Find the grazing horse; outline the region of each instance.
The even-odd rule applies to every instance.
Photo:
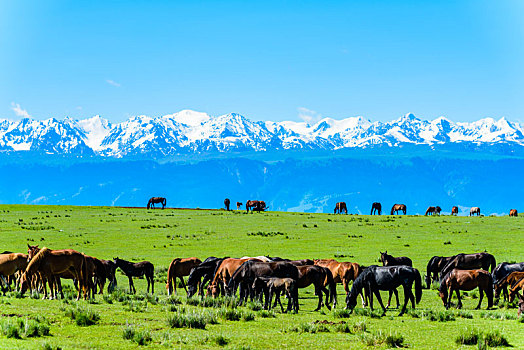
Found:
[[[390,255],[389,255],[386,250],[385,252],[380,252],[381,255],[380,260],[382,262],[383,266],[398,266],[403,265],[412,267],[412,261],[410,258],[406,257],[394,257]],[[387,308],[389,308],[391,301],[392,295],[395,294],[397,305],[397,309],[399,306],[399,299],[397,290],[396,289],[392,291],[390,291],[389,296],[388,303],[386,307]]]
[[[168,295],[170,295],[174,292],[176,295],[176,278],[178,277],[181,281],[183,287],[187,294],[187,289],[184,281],[183,276],[188,276],[193,268],[194,268],[202,263],[201,260],[195,257],[189,258],[175,258],[171,263],[168,269],[167,276],[167,281],[166,288],[168,292]]]
[[[509,302],[513,302],[515,295],[517,295],[519,291],[524,291],[524,278],[521,278],[519,281],[512,285],[510,290],[509,293]]]
[[[394,204],[392,207],[390,215],[398,214],[399,211],[402,211],[404,215],[406,215],[407,209],[406,205],[404,204]]]
[[[425,213],[425,216],[430,215],[432,215],[436,213],[436,208],[432,206],[431,206],[429,207],[428,207]]]
[[[478,207],[473,207],[470,209],[470,213],[469,216],[475,215],[480,216],[480,208]]]
[[[462,308],[462,303],[459,290],[470,291],[478,287],[480,292],[479,303],[475,309],[480,309],[484,294],[486,294],[488,301],[488,310],[493,306],[493,293],[492,278],[490,273],[484,270],[465,270],[453,269],[443,277],[439,290],[439,294],[443,302],[445,308],[448,309],[451,304],[451,299],[454,291],[456,292],[458,303],[457,308]]]
[[[377,202],[375,202],[372,204],[371,213],[370,215],[374,215],[376,212],[379,215],[381,215],[382,208],[381,203]]]
[[[317,307],[314,311],[319,311],[324,304],[322,298],[323,296],[322,291],[326,294],[325,306],[330,310],[331,310],[330,304],[336,296],[336,286],[331,271],[327,268],[314,265],[303,265],[301,266],[297,266],[299,273],[296,286],[299,288],[305,288],[312,284],[314,285],[315,291],[315,295],[317,295],[319,299]],[[324,285],[326,281],[329,288],[329,292]]]
[[[25,271],[28,264],[28,255],[20,253],[11,253],[7,254],[0,254],[0,276],[4,276],[8,278],[8,279],[12,276],[19,271]],[[10,284],[6,282],[8,290],[12,290]],[[2,288],[3,293],[5,294],[5,290]]]
[[[511,217],[518,217],[518,214],[517,209],[511,209],[509,215]]]
[[[250,208],[253,211],[259,211],[257,212],[264,211],[267,209],[266,203],[264,201],[252,200],[248,200],[246,203],[246,212],[249,212]]]
[[[243,203],[242,202],[238,202],[236,203],[237,207],[237,210],[241,210],[240,209]]]
[[[496,266],[494,270],[492,270],[493,284],[497,284],[499,280],[500,280],[508,275],[513,272],[524,272],[524,262],[516,263],[512,263],[502,262]]]
[[[451,211],[451,215],[458,215],[458,208],[457,206],[453,206]]]
[[[191,297],[197,293],[197,290],[202,296],[206,282],[210,282],[213,278],[218,267],[224,258],[209,257],[199,265],[193,268],[190,273],[188,278],[187,287],[187,296]]]
[[[225,198],[224,201],[224,205],[226,210],[229,211],[230,209],[230,200],[229,198]]]
[[[524,272],[516,271],[513,272],[501,279],[496,282],[494,280],[494,288],[495,298],[498,299],[500,295],[500,292],[503,291],[504,293],[504,301],[510,301],[508,297],[507,286],[509,285],[510,287],[515,284],[519,281],[524,278]],[[493,273],[492,276],[493,278]]]
[[[148,202],[147,207],[147,209],[154,209],[155,207],[154,203],[161,203],[162,205],[162,209],[164,209],[166,205],[166,198],[162,197],[151,197]]]
[[[56,290],[54,285],[55,281],[55,275],[59,275],[63,273],[71,273],[79,283],[79,287],[78,291],[77,300],[80,300],[82,290],[85,298],[87,298],[88,294],[86,279],[87,275],[87,266],[85,256],[81,253],[72,249],[52,250],[44,247],[33,256],[21,278],[21,291],[22,295],[26,290],[31,288],[31,278],[39,273],[43,283],[44,293],[44,298],[47,298],[46,281],[49,286],[51,294],[51,298],[56,298]]]
[[[345,212],[346,215],[348,213],[346,203],[344,202],[337,202],[334,210],[334,214],[338,214],[336,213],[342,214],[342,212]]]
[[[401,284],[404,291],[404,304],[399,316],[405,313],[408,301],[411,300],[412,306],[415,309],[415,301],[418,305],[422,296],[422,285],[420,273],[417,269],[409,266],[387,266],[381,267],[373,265],[365,269],[354,282],[350,292],[346,298],[346,306],[352,312],[357,303],[357,297],[363,290],[369,297],[369,304],[372,311],[373,309],[373,293],[376,297],[383,310],[383,315],[386,315],[386,307],[384,307],[379,291],[381,290],[390,291],[390,296],[392,291],[396,291]],[[413,295],[412,289],[413,281],[415,284],[415,295]]]
[[[438,275],[442,270],[455,256],[446,257],[440,256],[433,256],[429,261],[427,265],[427,269],[426,280],[427,288],[429,289],[432,281],[438,281]]]
[[[273,295],[275,295],[275,302],[274,307],[279,304],[281,308],[281,312],[286,312],[280,300],[280,292],[285,291],[287,297],[291,302],[295,311],[298,312],[298,300],[294,299],[296,287],[296,280],[289,278],[266,277],[260,276],[255,278],[252,288],[255,292],[255,295],[260,295],[260,298],[265,297],[264,309],[271,310]]]
[[[148,294],[151,285],[151,293],[154,294],[154,265],[148,261],[144,261],[136,263],[130,262],[117,257],[113,259],[113,260],[117,268],[120,268],[129,279],[129,283],[130,293],[136,293],[136,289],[133,282],[133,277],[141,277],[145,275],[147,282],[147,292]]]
[[[207,288],[207,295],[212,295],[210,296],[216,297],[221,294],[226,296],[226,287],[228,284],[231,277],[240,266],[246,261],[250,260],[261,261],[257,259],[248,258],[244,259],[226,258],[217,266],[213,279]]]
[[[234,273],[231,277],[227,286],[228,295],[233,295],[238,285],[241,286],[240,295],[240,302],[241,304],[246,300],[249,295],[253,296],[252,287],[254,281],[256,277],[265,276],[270,277],[291,278],[298,281],[299,272],[297,267],[287,262],[259,262],[251,260],[243,263]],[[288,311],[292,309],[291,300],[288,300]],[[296,290],[294,296],[298,301],[298,292]]]
[[[466,254],[462,253],[458,254],[443,268],[441,272],[441,276],[444,276],[454,269],[461,269],[465,270],[474,269],[478,269],[480,268],[487,271],[491,268],[492,273],[496,266],[496,261],[494,256],[490,254],[485,252],[480,253]]]
[[[110,293],[114,290],[117,285],[116,274],[115,276],[116,268],[117,268],[115,263],[111,260],[106,260],[100,259],[101,262],[104,267],[106,273],[106,277],[109,282],[107,290],[109,294]]]
[[[363,269],[360,265],[356,263],[346,262],[339,262],[333,259],[323,259],[319,260],[315,260],[313,264],[327,268],[331,271],[333,278],[335,283],[341,283],[343,286],[347,296],[349,293],[349,283],[354,280],[359,276]],[[361,295],[362,301],[363,306],[365,306],[365,300],[363,295]],[[334,308],[337,304],[337,300],[335,296],[334,303]]]

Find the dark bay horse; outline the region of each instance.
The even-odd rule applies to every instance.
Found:
[[[426,217],[428,215],[436,215],[434,214],[440,215],[441,210],[442,209],[438,206],[435,207],[432,206],[428,207],[425,213]]]
[[[478,207],[473,207],[470,209],[470,213],[469,216],[475,215],[480,216],[480,208]]]
[[[248,200],[246,203],[246,212],[249,212],[250,208],[252,211],[256,211],[260,212],[261,211],[265,211],[267,208],[266,204],[264,201],[254,200]]]
[[[346,203],[344,202],[337,202],[334,210],[334,214],[338,214],[336,213],[342,214],[343,211],[346,215],[348,213]]]
[[[323,291],[326,295],[325,306],[331,311],[330,303],[332,303],[336,297],[336,286],[331,271],[327,268],[314,265],[303,265],[297,266],[299,274],[296,285],[297,288],[305,288],[312,284],[315,289],[315,295],[317,295],[319,299],[317,307],[314,311],[319,311],[324,304],[322,299],[323,297]],[[324,284],[328,285],[329,290],[325,288]]]
[[[495,269],[496,265],[496,261],[494,256],[488,253],[484,252],[479,253],[467,254],[462,253],[458,254],[443,268],[441,272],[441,276],[448,274],[451,270],[456,269],[470,270],[471,269],[478,269],[480,268],[487,271],[491,268],[491,272]]]
[[[453,206],[452,208],[451,215],[458,215],[458,208],[457,206]]]
[[[195,257],[189,258],[175,258],[170,264],[167,274],[167,281],[166,288],[168,292],[168,295],[170,295],[174,292],[176,295],[176,280],[178,277],[181,281],[184,289],[187,291],[183,277],[189,275],[192,269],[201,264],[201,260]]]
[[[405,216],[407,212],[407,208],[405,204],[394,204],[392,207],[390,215],[398,214],[399,211],[402,211]]]
[[[275,295],[275,303],[273,307],[276,307],[278,301],[282,312],[286,312],[280,300],[280,293],[284,291],[287,297],[291,302],[295,311],[298,312],[298,300],[294,299],[296,287],[296,280],[289,278],[266,277],[260,276],[261,277],[256,277],[251,288],[255,291],[255,295],[260,295],[260,299],[263,295],[265,299],[264,309],[271,310],[271,307],[273,295]]]
[[[147,207],[147,209],[154,209],[156,203],[161,203],[162,205],[162,209],[164,209],[166,205],[166,198],[162,197],[151,197],[148,202]]]
[[[385,252],[380,252],[381,256],[380,255],[380,260],[383,264],[383,266],[392,266],[401,265],[412,266],[412,261],[410,258],[406,257],[392,257],[394,256],[388,254],[386,250]]]
[[[230,200],[229,198],[225,198],[224,201],[224,205],[226,210],[229,211],[230,209]]]
[[[110,293],[116,288],[117,284],[116,275],[115,273],[117,268],[115,263],[111,260],[107,260],[101,259],[100,261],[104,267],[106,273],[106,277],[109,282],[107,290],[109,294]]]
[[[375,202],[372,204],[371,213],[370,215],[374,215],[375,213],[379,215],[381,215],[382,208],[381,203],[377,202]]]
[[[517,209],[511,209],[509,215],[511,217],[518,217],[518,213]]]
[[[386,315],[386,307],[384,307],[379,290],[390,291],[396,291],[399,286],[403,285],[404,295],[404,304],[399,316],[405,313],[408,301],[411,300],[412,306],[415,309],[415,304],[420,302],[422,295],[422,283],[420,274],[418,270],[409,266],[387,266],[381,267],[373,265],[365,269],[354,282],[350,292],[346,298],[347,306],[352,312],[357,303],[357,296],[364,290],[365,294],[369,297],[369,304],[372,311],[373,309],[373,293],[376,297],[383,310],[383,315]],[[413,283],[415,283],[415,295],[413,295],[412,288]]]
[[[209,257],[200,264],[192,269],[189,275],[187,285],[187,296],[191,297],[197,293],[197,290],[201,296],[204,292],[205,284],[212,280],[218,267],[225,258]]]
[[[457,308],[462,308],[462,303],[459,290],[469,291],[478,287],[480,296],[478,306],[474,309],[480,309],[484,294],[486,294],[488,301],[488,310],[493,306],[493,286],[491,274],[484,270],[465,270],[453,269],[442,278],[440,287],[439,288],[439,294],[446,309],[450,308],[451,302],[451,298],[454,292],[456,292],[458,303]]]
[[[117,268],[120,268],[128,278],[129,280],[130,293],[137,293],[133,283],[133,277],[141,277],[145,275],[147,282],[147,294],[151,286],[151,293],[154,293],[154,265],[148,261],[144,261],[135,263],[120,259],[118,257],[113,259],[114,262]]]
[[[455,256],[446,257],[440,256],[433,256],[429,261],[427,265],[427,269],[426,280],[427,288],[429,289],[432,281],[437,281],[439,278],[439,274],[442,270]]]

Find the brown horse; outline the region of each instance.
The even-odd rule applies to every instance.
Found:
[[[431,206],[429,207],[428,207],[425,213],[425,216],[430,215],[432,215],[436,213],[436,208],[432,206]]]
[[[184,281],[183,276],[188,276],[193,268],[201,264],[201,260],[195,257],[189,258],[175,258],[171,263],[168,269],[167,276],[167,281],[166,288],[168,292],[168,295],[170,295],[174,292],[176,295],[176,278],[178,277],[181,281],[183,286],[187,294],[187,289]]]
[[[23,294],[30,286],[30,279],[37,273],[41,275],[44,289],[44,298],[47,298],[47,292],[45,284],[47,282],[51,291],[51,297],[56,299],[56,291],[54,286],[55,280],[54,276],[68,272],[72,273],[79,284],[77,299],[80,299],[82,290],[86,300],[88,291],[86,282],[87,270],[87,266],[85,256],[81,253],[71,249],[55,250],[51,250],[44,247],[32,258],[21,278],[21,293]]]
[[[347,296],[350,290],[349,287],[349,283],[355,280],[359,276],[363,269],[360,265],[356,263],[346,262],[339,262],[333,259],[318,259],[314,260],[314,264],[320,266],[327,268],[331,271],[333,277],[334,283],[341,283],[343,286]],[[364,297],[361,295],[363,305],[365,305]],[[336,297],[334,301],[334,307],[337,303]]]
[[[475,215],[480,216],[480,208],[478,207],[472,207],[470,210],[470,212],[469,216]]]
[[[458,208],[457,206],[453,206],[451,211],[451,215],[458,215]]]
[[[494,288],[495,298],[499,298],[501,291],[504,292],[504,300],[508,299],[507,296],[507,289],[506,289],[508,285],[511,286],[515,284],[519,281],[524,278],[524,272],[520,272],[516,271],[509,274],[494,284]]]
[[[312,284],[314,285],[315,291],[315,295],[317,295],[319,299],[317,307],[314,311],[318,311],[324,305],[330,310],[331,310],[330,302],[332,302],[336,296],[336,286],[331,273],[329,269],[320,266],[312,265],[302,265],[297,267],[299,273],[296,286],[298,288],[305,288]],[[323,296],[322,292],[324,292],[326,296],[324,304],[322,298]],[[326,280],[329,287],[329,291],[324,285]]]
[[[392,207],[390,215],[398,214],[399,211],[402,211],[404,215],[406,215],[407,209],[406,205],[404,204],[394,204]]]
[[[381,215],[382,208],[381,203],[377,202],[375,202],[372,204],[371,213],[370,215],[374,215],[376,212],[379,215]]]
[[[224,201],[224,205],[226,210],[229,211],[230,209],[230,200],[229,198],[225,198]]]
[[[511,217],[518,217],[518,214],[517,209],[511,209],[509,215]]]
[[[241,210],[240,209],[243,203],[242,202],[238,202],[236,203],[237,207],[237,210]]]
[[[493,293],[492,278],[490,273],[484,270],[462,270],[454,269],[446,275],[445,275],[441,282],[439,289],[439,294],[446,309],[450,308],[453,292],[456,292],[458,303],[457,308],[462,308],[462,303],[459,290],[470,291],[478,287],[480,295],[478,306],[474,309],[480,309],[484,294],[485,294],[488,299],[488,310],[493,306]]]
[[[28,255],[20,253],[11,253],[7,254],[0,254],[0,276],[4,276],[8,278],[8,279],[12,276],[19,271],[25,271],[28,263]],[[10,290],[11,288],[10,284],[7,284],[7,288]]]
[[[479,253],[467,254],[461,253],[454,256],[449,262],[441,271],[441,276],[443,276],[450,272],[453,268],[466,270],[473,269],[477,269],[481,268],[487,271],[491,268],[492,273],[496,266],[496,260],[494,256],[488,253],[484,252]]]
[[[252,211],[256,211],[260,212],[261,211],[265,211],[267,208],[266,204],[264,201],[254,200],[248,200],[246,203],[246,212],[249,212],[250,208]]]
[[[342,214],[342,212],[345,212],[346,215],[348,213],[346,203],[344,202],[337,202],[334,210],[334,214],[338,214],[336,213]]]
[[[166,198],[162,197],[151,197],[148,202],[147,207],[147,209],[154,209],[156,203],[161,203],[162,205],[162,209],[164,209],[166,205]]]
[[[213,279],[207,288],[207,294],[217,298],[220,294],[225,295],[227,286],[231,277],[238,268],[246,261],[251,260],[261,262],[260,259],[247,258],[243,259],[229,258],[225,258],[220,264],[217,268],[215,275]]]
[[[514,299],[516,294],[520,291],[524,291],[524,278],[522,278],[510,288],[509,295],[509,302],[512,302]]]

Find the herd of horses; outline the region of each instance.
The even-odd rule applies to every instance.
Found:
[[[256,298],[268,309],[280,305],[282,312],[299,311],[298,290],[312,285],[318,300],[315,312],[325,306],[329,309],[337,306],[336,283],[342,284],[346,294],[345,307],[353,312],[360,294],[363,307],[369,306],[373,311],[373,300],[375,296],[385,315],[391,303],[392,296],[396,295],[396,309],[400,308],[397,288],[403,287],[404,301],[399,316],[405,313],[408,303],[414,308],[420,302],[423,288],[430,288],[433,282],[439,282],[438,292],[445,308],[450,308],[452,295],[456,293],[458,302],[457,307],[462,307],[460,291],[468,291],[478,288],[480,296],[476,309],[480,308],[485,295],[488,301],[488,310],[494,305],[494,298],[499,298],[502,292],[504,299],[511,302],[518,296],[519,300],[519,315],[524,309],[524,263],[496,263],[495,257],[487,252],[468,254],[461,253],[453,256],[433,256],[427,264],[425,284],[419,270],[413,267],[412,259],[405,257],[394,257],[386,252],[379,253],[382,266],[374,265],[366,266],[353,262],[342,262],[332,259],[309,259],[295,260],[265,256],[233,258],[209,257],[203,261],[195,257],[174,259],[168,267],[166,288],[168,295],[176,293],[177,277],[190,298],[196,294],[212,297],[238,295],[240,305]],[[109,293],[116,285],[115,273],[118,268],[128,277],[130,293],[136,293],[133,277],[144,277],[147,281],[147,292],[154,293],[154,266],[150,261],[144,261],[135,263],[118,258],[102,260],[71,249],[52,250],[29,245],[27,254],[7,252],[0,254],[0,282],[4,295],[13,282],[22,295],[28,291],[37,290],[43,293],[43,299],[48,298],[47,285],[50,291],[49,299],[63,297],[61,279],[72,279],[77,290],[77,299],[94,298],[97,293],[102,294],[107,280]],[[389,291],[389,297],[387,305],[382,302],[380,291]],[[281,294],[286,295],[288,303],[285,310],[280,299]],[[187,288],[184,279],[188,275]]]
[[[264,201],[254,200],[248,200],[245,206],[246,212],[253,211],[264,211],[269,208]],[[166,198],[162,197],[151,197],[148,202],[147,209],[155,209],[154,203],[162,203],[162,209],[164,209],[166,205]],[[407,206],[404,204],[394,204],[391,209],[390,215],[396,215],[400,212],[405,215],[407,214]],[[346,202],[337,202],[334,210],[334,214],[348,214]],[[380,202],[373,202],[370,215],[382,215],[382,206]],[[424,215],[440,215],[442,210],[440,206],[429,206]],[[472,207],[470,210],[469,216],[480,216],[480,207]],[[231,211],[230,206],[231,202],[229,198],[224,198],[224,207],[227,211]],[[510,209],[509,216],[517,217],[518,213],[517,209]],[[451,215],[458,215],[458,206],[452,206]],[[237,210],[239,210],[243,204],[242,202],[236,202]]]

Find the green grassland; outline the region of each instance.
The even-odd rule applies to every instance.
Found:
[[[63,300],[40,300],[12,292],[0,298],[0,348],[79,348],[112,349],[151,348],[209,348],[248,349],[313,348],[358,349],[370,346],[387,347],[383,335],[400,335],[408,348],[476,348],[455,344],[455,338],[467,330],[499,331],[514,348],[524,348],[524,323],[516,319],[516,309],[501,305],[499,310],[475,311],[477,292],[468,292],[464,299],[464,313],[453,309],[446,313],[435,289],[425,290],[416,311],[398,318],[398,310],[389,310],[387,316],[370,315],[358,307],[350,317],[339,312],[327,311],[313,312],[317,301],[312,288],[300,290],[300,310],[298,314],[282,314],[278,308],[271,315],[257,310],[257,305],[237,308],[244,319],[237,321],[226,320],[222,308],[198,306],[195,300],[186,301],[183,289],[178,291],[179,298],[168,298],[165,289],[166,268],[174,257],[243,256],[271,255],[294,259],[307,258],[334,258],[368,265],[376,263],[380,252],[386,250],[394,256],[409,256],[423,274],[428,260],[434,255],[450,255],[462,252],[489,251],[500,261],[524,261],[524,217],[485,217],[361,216],[278,212],[254,213],[196,210],[154,210],[98,207],[1,205],[0,210],[0,250],[26,252],[28,243],[56,249],[71,248],[99,258],[110,259],[117,256],[129,260],[150,260],[158,271],[154,297],[145,295],[145,280],[136,280],[137,296],[128,296],[123,291],[128,289],[127,278],[118,273],[119,290],[111,296],[98,296],[94,302]],[[7,325],[18,321],[28,323],[33,320],[49,326],[49,335],[31,337],[21,334],[21,340],[6,336]],[[209,323],[202,329],[169,327],[168,318],[181,314],[207,315]],[[71,311],[77,308],[90,310],[101,318],[93,326],[78,326],[70,316]],[[131,329],[144,332],[152,338],[145,347],[122,336]],[[344,304],[344,292],[339,284],[338,289],[340,306]],[[339,326],[340,322],[348,323],[346,327]]]

